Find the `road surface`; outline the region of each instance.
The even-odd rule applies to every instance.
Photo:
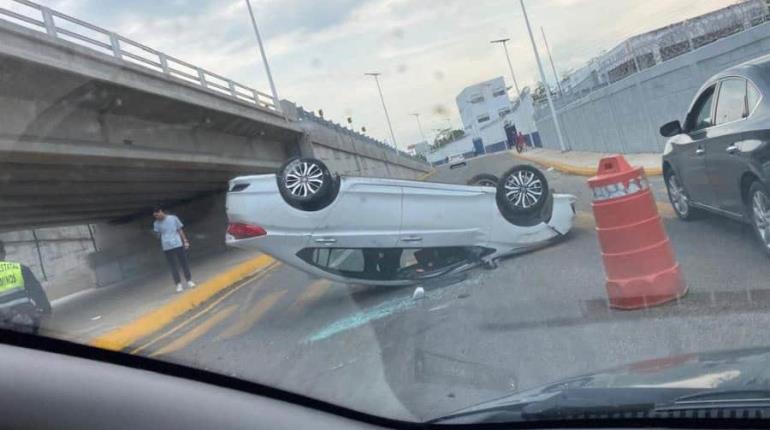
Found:
[[[677,220],[667,202],[661,177],[651,178],[651,185],[690,290],[680,302],[641,311],[610,311],[606,305],[603,268],[590,209],[590,197],[585,178],[547,171],[551,188],[578,196],[576,225],[566,241],[538,251],[504,260],[496,270],[474,269],[459,279],[449,279],[426,286],[426,297],[420,301],[412,299],[413,288],[383,288],[342,285],[312,278],[285,265],[275,265],[255,278],[229,290],[148,341],[132,347],[131,351],[261,382],[364,411],[400,418],[428,419],[518,390],[536,387],[560,379],[638,361],[686,353],[770,345],[770,331],[757,329],[770,324],[766,310],[770,301],[770,265],[753,240],[749,227],[714,216],[690,223]],[[516,162],[510,153],[502,153],[471,160],[466,167],[455,169],[440,168],[431,181],[462,183],[480,173],[499,174]]]

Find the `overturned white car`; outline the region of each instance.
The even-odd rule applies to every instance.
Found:
[[[516,165],[502,176],[496,188],[365,177],[333,176],[322,161],[307,158],[290,160],[275,174],[239,177],[230,181],[227,202],[228,227],[226,244],[241,248],[256,248],[287,264],[314,275],[345,283],[384,285],[406,285],[464,270],[479,264],[494,267],[500,257],[534,249],[558,239],[570,231],[575,212],[573,196],[552,193],[542,172],[529,165]]]

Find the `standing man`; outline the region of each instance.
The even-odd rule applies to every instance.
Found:
[[[28,267],[16,262],[6,261],[6,252],[4,243],[0,240],[0,326],[37,333],[42,316],[51,313],[52,309],[46,294],[40,283]]]
[[[162,248],[166,258],[175,283],[177,292],[183,292],[183,287],[177,265],[181,266],[183,272],[189,288],[195,287],[190,271],[186,253],[190,246],[189,240],[187,238],[183,229],[183,224],[176,215],[167,214],[163,208],[157,208],[152,212],[155,219],[153,226],[153,230],[160,239]]]

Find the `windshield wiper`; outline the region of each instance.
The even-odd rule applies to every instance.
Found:
[[[735,418],[770,419],[770,390],[709,390],[685,388],[658,388],[636,387],[632,388],[580,388],[539,394],[523,401],[509,401],[501,400],[453,414],[433,421],[444,424],[537,421],[614,419],[655,419],[698,418],[707,419],[731,417]]]

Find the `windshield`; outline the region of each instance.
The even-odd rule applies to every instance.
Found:
[[[768,6],[764,0],[617,0],[427,1],[199,0],[195,2],[0,0],[0,327],[205,369],[378,416],[424,423],[464,411],[546,399],[528,394],[547,387],[564,397],[495,420],[546,419],[595,394],[594,409],[621,407],[625,397],[654,408],[714,390],[767,387],[767,354],[770,338],[766,333],[770,244],[769,114],[770,72]]]

